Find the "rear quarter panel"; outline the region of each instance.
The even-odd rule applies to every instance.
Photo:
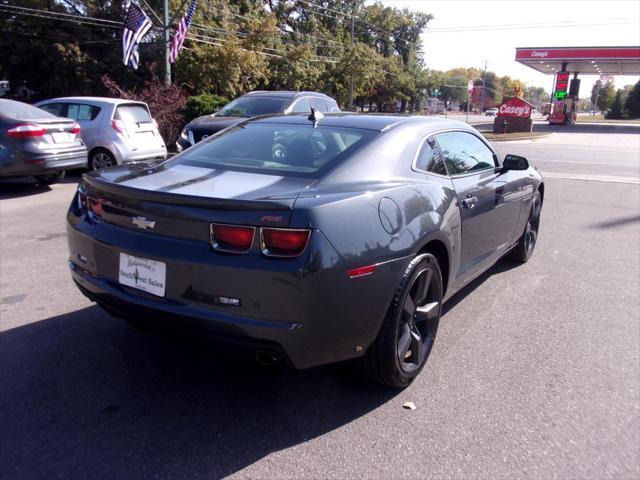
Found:
[[[460,244],[460,216],[453,186],[448,178],[431,176],[411,170],[412,161],[423,135],[414,131],[404,131],[384,138],[356,155],[360,158],[354,158],[296,199],[289,226],[296,228],[310,227],[319,230],[333,246],[340,256],[346,270],[374,264],[378,265],[372,275],[350,279],[350,295],[360,295],[368,302],[375,303],[377,312],[372,331],[377,333],[397,287],[410,260],[432,240],[438,240],[446,246],[449,259],[448,272],[455,272],[458,268],[457,254]]]

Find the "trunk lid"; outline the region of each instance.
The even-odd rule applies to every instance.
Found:
[[[226,170],[217,170],[181,165],[167,166],[163,164],[153,167],[143,163],[126,165],[118,168],[87,174],[83,177],[92,211],[102,221],[128,229],[177,238],[210,242],[209,229],[211,223],[221,223],[243,225],[288,227],[293,206],[299,192],[307,188],[314,180],[308,178],[275,176]]]

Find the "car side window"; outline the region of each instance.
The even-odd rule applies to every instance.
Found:
[[[431,139],[423,142],[419,153],[415,163],[415,168],[419,170],[440,175],[447,175],[446,168],[442,156],[435,146],[434,142],[430,141]]]
[[[95,119],[100,111],[99,107],[83,104],[69,104],[67,116],[75,120],[82,121],[90,121]]]
[[[49,104],[38,107],[56,116],[63,116],[64,104],[62,103],[51,103],[53,104]]]
[[[324,112],[328,112],[328,106],[324,99],[314,97],[314,98],[311,99],[311,106],[315,108],[317,111]]]
[[[327,99],[328,107],[328,111],[331,112],[340,112],[340,108],[339,108],[337,103],[332,99],[328,100]]]
[[[461,175],[495,168],[496,164],[493,152],[488,148],[486,144],[473,134],[466,132],[449,132],[437,135],[437,141],[444,157],[447,169],[450,175]]]
[[[311,111],[311,106],[309,97],[304,97],[296,101],[292,108],[291,113],[310,113]]]

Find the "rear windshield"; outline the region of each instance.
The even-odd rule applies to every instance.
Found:
[[[280,97],[253,97],[242,97],[235,100],[226,105],[220,110],[216,112],[216,116],[243,117],[248,117],[260,115],[277,113],[282,112],[289,99]]]
[[[213,137],[192,147],[172,161],[176,164],[196,166],[215,169],[220,168],[271,174],[318,177],[343,160],[372,139],[377,133],[373,131],[347,128],[340,128],[305,125],[259,124],[239,125],[218,136]]]
[[[121,120],[126,123],[150,123],[152,120],[148,110],[144,105],[127,104],[125,105],[119,105],[116,110],[114,118]]]
[[[17,120],[31,120],[55,118],[55,115],[38,108],[25,103],[11,100],[0,100],[0,115]]]

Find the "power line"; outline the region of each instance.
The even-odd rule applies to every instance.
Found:
[[[25,7],[21,7],[7,4],[0,4],[0,7],[7,9],[15,10],[19,11],[39,13],[45,13],[51,15],[62,17],[70,17],[74,19],[83,20],[88,20],[105,23],[115,24],[122,27],[122,22],[115,21],[111,20],[94,17],[84,16],[77,15],[60,12],[54,12],[49,10],[39,9],[34,9]]]
[[[628,21],[628,19],[611,19],[607,20],[597,20],[580,22],[576,21],[539,22],[533,23],[513,24],[491,25],[467,26],[446,27],[438,28],[427,28],[424,33],[438,33],[461,32],[484,31],[491,31],[517,29],[546,28],[569,28],[604,25],[612,25],[633,24],[637,22]]]
[[[224,46],[224,40],[214,37],[208,37],[190,33],[187,34],[187,38],[194,41],[212,45],[221,47]],[[278,51],[284,54],[272,53],[260,50],[254,50],[238,47],[242,51],[253,53],[260,55],[277,58],[289,58],[286,54],[287,52]],[[325,58],[317,57],[316,58],[305,60],[308,62],[314,62],[337,63],[337,60],[333,60],[328,57]]]
[[[379,27],[368,22],[361,17],[353,13],[349,13],[343,12],[311,2],[307,0],[298,0],[301,2],[309,6],[315,7],[316,9],[320,9],[330,11],[341,14],[346,17],[357,19],[364,24],[368,26],[372,29],[377,30],[390,36],[396,39],[401,40],[408,44],[413,43],[408,40],[400,36]],[[327,16],[325,17],[341,20],[343,19],[337,17],[328,15],[322,12],[315,11],[316,14]]]
[[[52,12],[45,10],[27,9],[20,7],[15,7],[11,5],[0,4],[0,11],[17,15],[24,15],[38,18],[51,19],[101,27],[118,29],[122,28],[122,24],[118,22],[114,22],[93,17],[86,17],[73,15],[61,14],[57,12]]]
[[[203,41],[203,43],[209,43],[218,46],[224,46],[225,39],[224,39],[209,35],[205,35],[190,31],[187,38],[191,38],[197,41]],[[267,47],[263,47],[258,49],[247,49],[243,47],[237,47],[244,51],[251,52],[284,58],[288,58],[287,54],[291,52]],[[325,62],[330,63],[337,63],[338,60],[332,57],[323,56],[315,54],[309,61]]]

